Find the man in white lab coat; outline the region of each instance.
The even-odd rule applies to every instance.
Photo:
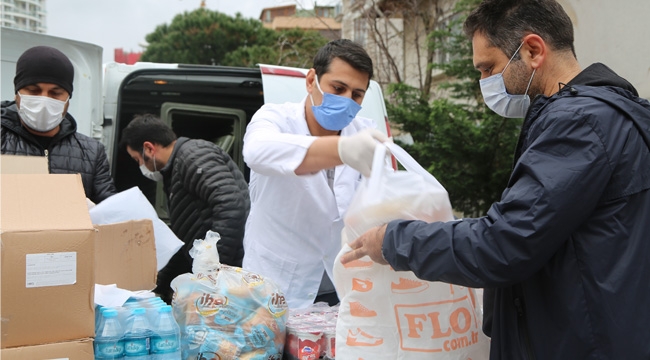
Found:
[[[301,103],[265,104],[253,117],[245,132],[243,158],[251,170],[250,185],[251,208],[245,230],[243,268],[271,279],[277,283],[284,292],[289,307],[293,309],[304,308],[318,301],[325,301],[332,305],[339,301],[331,281],[333,262],[341,247],[342,219],[363,174],[369,175],[375,148],[379,141],[385,141],[386,137],[374,128],[375,124],[373,120],[356,117],[373,73],[372,61],[361,46],[349,40],[333,40],[319,50],[306,77],[307,96]]]

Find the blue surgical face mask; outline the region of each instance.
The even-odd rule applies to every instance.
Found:
[[[503,74],[522,46],[523,42],[512,56],[502,72],[480,80],[480,86],[483,97],[486,104],[493,111],[501,116],[509,118],[524,118],[530,105],[530,98],[527,93],[532,82],[536,69],[534,69],[525,92],[523,95],[512,95],[507,92],[503,76]]]
[[[361,106],[351,99],[350,98],[329,93],[324,93],[320,87],[317,76],[315,78],[316,86],[323,96],[321,105],[317,106],[315,105],[311,94],[309,94],[312,104],[312,111],[317,121],[324,129],[332,131],[339,131],[341,130],[351,123],[361,109]]]

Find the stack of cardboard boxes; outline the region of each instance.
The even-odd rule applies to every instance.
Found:
[[[128,290],[149,290],[155,288],[156,272],[155,244],[151,220],[132,221],[115,224],[92,226],[80,175],[49,175],[44,158],[20,159],[16,157],[1,156],[0,161],[1,170],[0,185],[0,356],[3,360],[23,359],[50,359],[93,360],[94,314],[94,284],[114,284]]]

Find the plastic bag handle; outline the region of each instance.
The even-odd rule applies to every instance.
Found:
[[[376,147],[373,159],[371,174],[368,180],[368,189],[367,194],[375,194],[379,193],[382,178],[389,170],[385,168],[384,163],[386,155],[386,151],[389,151],[406,170],[406,171],[414,173],[422,177],[426,181],[441,187],[442,186],[435,177],[426,170],[411,156],[402,148],[398,145],[391,142],[384,142]],[[369,203],[373,203],[372,199],[367,199]]]
[[[388,148],[391,153],[397,160],[407,171],[415,173],[423,177],[426,181],[434,183],[438,185],[442,186],[434,176],[420,165],[419,163],[402,148],[398,145],[390,142],[387,142],[383,144]]]
[[[376,194],[380,191],[379,187],[380,187],[382,177],[387,170],[385,168],[385,160],[387,148],[383,143],[377,145],[375,149],[371,171],[371,175],[368,179],[367,188],[368,186],[368,191],[366,191],[366,194]],[[373,203],[377,202],[373,199],[366,198],[366,203]]]

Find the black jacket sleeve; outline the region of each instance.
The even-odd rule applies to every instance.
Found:
[[[110,168],[106,154],[104,145],[98,142],[97,143],[98,148],[97,150],[97,154],[94,165],[95,166],[94,177],[92,187],[93,191],[91,196],[88,197],[95,203],[98,203],[115,194],[116,190],[113,180],[110,173]]]
[[[184,175],[183,185],[187,191],[194,194],[197,198],[202,199],[207,211],[209,208],[209,229],[220,234],[221,238],[217,244],[221,263],[240,267],[243,256],[243,232],[250,205],[247,185],[240,170],[236,166],[229,156],[219,148],[207,143],[199,143],[196,151],[189,158],[179,158],[180,173]],[[206,234],[201,234],[202,239]]]

